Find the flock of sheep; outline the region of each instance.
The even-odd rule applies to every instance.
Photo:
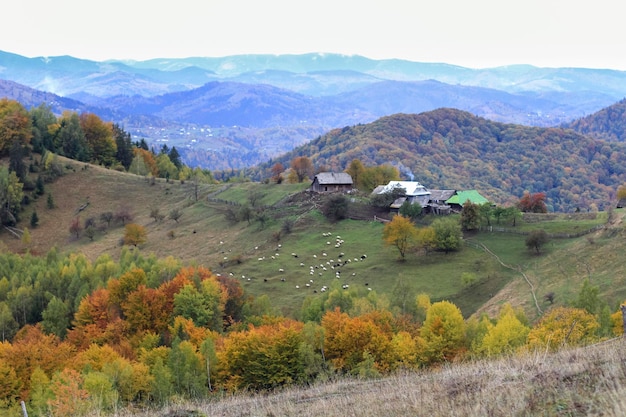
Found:
[[[332,241],[333,232],[324,232],[322,236],[323,247],[317,254],[302,256],[294,252],[286,255],[282,244],[278,244],[271,255],[257,256],[257,262],[271,262],[276,265],[276,271],[272,277],[264,278],[265,283],[279,278],[281,282],[290,284],[297,290],[308,289],[315,293],[323,293],[329,290],[330,278],[342,281],[342,288],[346,290],[350,288],[351,279],[356,277],[356,272],[347,272],[352,262],[361,262],[367,260],[367,255],[363,254],[357,257],[350,257],[340,250],[345,242],[340,235],[336,235]],[[241,279],[245,281],[253,281],[252,276],[240,275]],[[297,269],[297,278],[294,278],[294,269]],[[365,283],[367,290],[371,291],[369,284]],[[259,246],[254,247],[255,252],[259,252]]]

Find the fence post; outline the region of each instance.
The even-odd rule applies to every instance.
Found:
[[[626,335],[626,305],[622,304],[620,307],[622,314],[623,324],[624,332],[625,337]]]

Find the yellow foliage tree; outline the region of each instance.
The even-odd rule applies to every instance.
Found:
[[[0,100],[0,156],[7,155],[12,144],[16,141],[23,144],[29,144],[32,135],[31,130],[31,120],[28,111],[17,101],[4,98]]]
[[[137,246],[142,244],[146,242],[147,238],[147,232],[144,226],[133,223],[125,225],[125,232],[123,240],[125,245],[130,245]]]
[[[487,356],[512,353],[525,344],[530,328],[522,323],[517,316],[510,304],[505,304],[500,311],[498,322],[496,324],[489,327],[477,351]]]
[[[385,243],[390,246],[395,246],[399,251],[401,259],[404,260],[407,251],[414,245],[417,234],[417,229],[408,217],[405,217],[401,215],[396,215],[390,222],[386,224],[383,230],[383,239]]]
[[[418,229],[416,237],[416,247],[426,252],[429,252],[437,248],[437,238],[435,229],[429,226]]]
[[[612,328],[613,332],[616,336],[620,336],[624,334],[624,323],[623,314],[621,310],[621,306],[626,305],[626,301],[620,305],[620,308],[610,316],[612,324]]]
[[[113,130],[112,123],[103,122],[98,116],[92,113],[84,113],[80,115],[80,125],[84,133],[89,148],[92,161],[97,163],[101,163],[106,166],[110,166],[114,163],[117,150],[116,142],[113,137]]]
[[[596,332],[600,326],[594,315],[589,313],[583,309],[566,307],[558,307],[551,310],[545,314],[534,328],[529,332],[527,345],[529,349],[549,349],[553,351],[567,345],[575,346],[591,343],[597,340]]]
[[[441,301],[433,304],[429,307],[426,314],[426,318],[420,330],[420,335],[424,341],[424,347],[421,353],[422,361],[427,364],[436,363],[446,361],[452,361],[465,351],[466,338],[465,333],[466,326],[460,309],[453,303],[446,301]]]

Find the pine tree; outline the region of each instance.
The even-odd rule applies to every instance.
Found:
[[[31,214],[30,224],[33,228],[38,226],[39,219],[36,211],[33,211],[32,216]]]
[[[55,204],[51,193],[48,193],[47,202],[47,207],[48,209],[52,209],[55,208]]]

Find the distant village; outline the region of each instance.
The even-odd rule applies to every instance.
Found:
[[[387,184],[378,186],[373,190],[371,194],[382,194],[391,192],[395,189],[403,189],[404,191],[390,206],[390,211],[398,211],[407,200],[410,204],[419,203],[426,213],[445,214],[460,212],[467,201],[476,204],[482,204],[490,202],[476,190],[450,190],[428,189],[418,181],[391,181]],[[315,175],[309,190],[313,192],[328,193],[351,192],[353,188],[353,178],[346,172],[322,172]]]

